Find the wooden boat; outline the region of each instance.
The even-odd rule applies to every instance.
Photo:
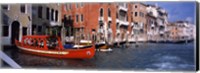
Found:
[[[95,46],[95,48],[100,49],[108,49],[109,48],[107,44],[104,42],[99,42],[101,43],[96,43]]]
[[[17,40],[15,40],[15,43],[18,48],[27,53],[43,56],[49,57],[60,58],[68,58],[79,59],[83,59],[92,58],[94,56],[95,52],[95,47],[94,45],[90,45],[81,47],[71,48],[63,48],[63,46],[61,42],[59,37],[43,36],[39,36],[36,35],[32,36],[24,36],[22,37],[22,41],[20,42]]]
[[[105,52],[109,52],[114,50],[110,48],[106,48],[108,49],[101,49],[98,51]]]
[[[95,47],[97,51],[105,52],[114,51],[109,47],[112,47],[104,42],[98,42],[100,43],[96,43],[95,46]]]

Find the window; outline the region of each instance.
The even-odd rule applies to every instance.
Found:
[[[68,17],[71,21],[71,15],[70,15]]]
[[[27,27],[23,27],[23,35],[27,35]]]
[[[140,16],[143,17],[144,17],[144,13],[142,12],[140,12]]]
[[[103,9],[101,7],[100,11],[100,15],[102,18],[103,14]]]
[[[79,15],[77,13],[76,18],[76,22],[80,21],[79,20]]]
[[[108,12],[108,17],[111,17],[111,12],[109,7]]]
[[[80,6],[83,7],[83,3],[80,3]]]
[[[83,14],[81,14],[81,21],[83,21]]]
[[[68,8],[68,4],[65,5],[65,9],[67,12]]]
[[[50,12],[49,14],[49,8],[46,8],[46,16],[47,20],[49,20],[49,16]]]
[[[54,21],[54,9],[51,9],[51,20]]]
[[[138,13],[136,11],[135,13],[135,17],[137,17]]]
[[[116,28],[119,29],[119,23],[116,23]]]
[[[126,19],[127,19],[128,22],[128,15]]]
[[[111,21],[109,21],[108,24],[108,28],[111,28]]]
[[[31,11],[32,15],[33,16],[37,16],[38,15],[38,11],[37,7],[33,7],[32,5],[32,13]]]
[[[42,26],[38,26],[38,32],[42,32]]]
[[[42,6],[39,6],[38,9],[38,17],[41,18],[42,18]]]
[[[116,18],[118,18],[118,13],[116,13]]]
[[[9,23],[9,18],[5,13],[1,14],[4,16],[2,16],[3,22],[3,24],[8,25],[9,25],[8,21]]]
[[[144,17],[144,13],[142,12],[140,12],[140,16],[143,17]]]
[[[9,27],[7,26],[3,26],[3,36],[8,36],[9,34]]]
[[[1,5],[2,7],[2,9],[9,10],[9,6],[7,5]]]
[[[133,17],[131,15],[131,23],[133,21]]]
[[[72,7],[70,3],[69,5],[69,9],[72,9]]]
[[[57,23],[58,19],[58,10],[56,10],[55,15],[55,20]]]
[[[36,28],[36,24],[32,24],[32,34],[35,34]]]
[[[79,8],[79,3],[77,3],[76,6],[76,8]]]
[[[135,8],[137,8],[137,5],[135,5]]]
[[[139,16],[142,17],[142,12],[139,12]]]
[[[24,4],[20,6],[20,9],[22,13],[25,13],[26,11],[26,6]]]

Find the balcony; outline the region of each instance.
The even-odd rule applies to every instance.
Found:
[[[57,22],[51,21],[50,24],[50,26],[62,26]]]
[[[131,22],[131,26],[134,26],[134,24],[135,23]]]
[[[104,17],[99,17],[98,20],[100,21],[104,21]]]
[[[120,33],[120,30],[118,29],[117,28],[116,33]]]
[[[121,25],[128,26],[129,24],[129,22],[120,20],[119,23],[121,27]]]
[[[104,33],[103,27],[102,29],[101,27],[98,31],[98,33]]]
[[[127,12],[128,8],[127,8],[123,6],[119,6],[119,11],[123,11]]]
[[[133,24],[133,29],[139,29],[137,30],[142,29],[143,29],[143,24],[141,23],[142,24],[137,24],[133,23],[132,26]]]
[[[151,27],[155,27],[155,25],[153,24],[151,24]]]
[[[108,33],[112,33],[112,29],[110,27],[108,30]]]
[[[108,17],[108,21],[112,21],[112,18],[110,17]]]
[[[164,34],[164,31],[161,31],[158,33],[163,34]]]
[[[134,26],[133,29],[138,30],[142,29],[141,28],[137,26]]]
[[[119,23],[119,19],[116,19],[116,23]]]

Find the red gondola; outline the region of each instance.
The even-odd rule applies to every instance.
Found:
[[[95,52],[95,46],[93,44],[82,47],[68,48],[64,48],[59,37],[43,36],[39,36],[35,35],[33,36],[23,36],[21,42],[20,42],[17,40],[15,40],[15,42],[16,46],[25,52],[37,55],[49,57],[60,58],[66,58],[83,59],[92,58],[94,56]]]

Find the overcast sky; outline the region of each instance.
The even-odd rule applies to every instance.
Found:
[[[189,21],[189,22],[194,24],[196,15],[196,3],[194,2],[143,2],[146,4],[150,4],[157,5],[165,9],[168,13],[168,19],[171,23],[172,22],[179,20],[185,20]]]

